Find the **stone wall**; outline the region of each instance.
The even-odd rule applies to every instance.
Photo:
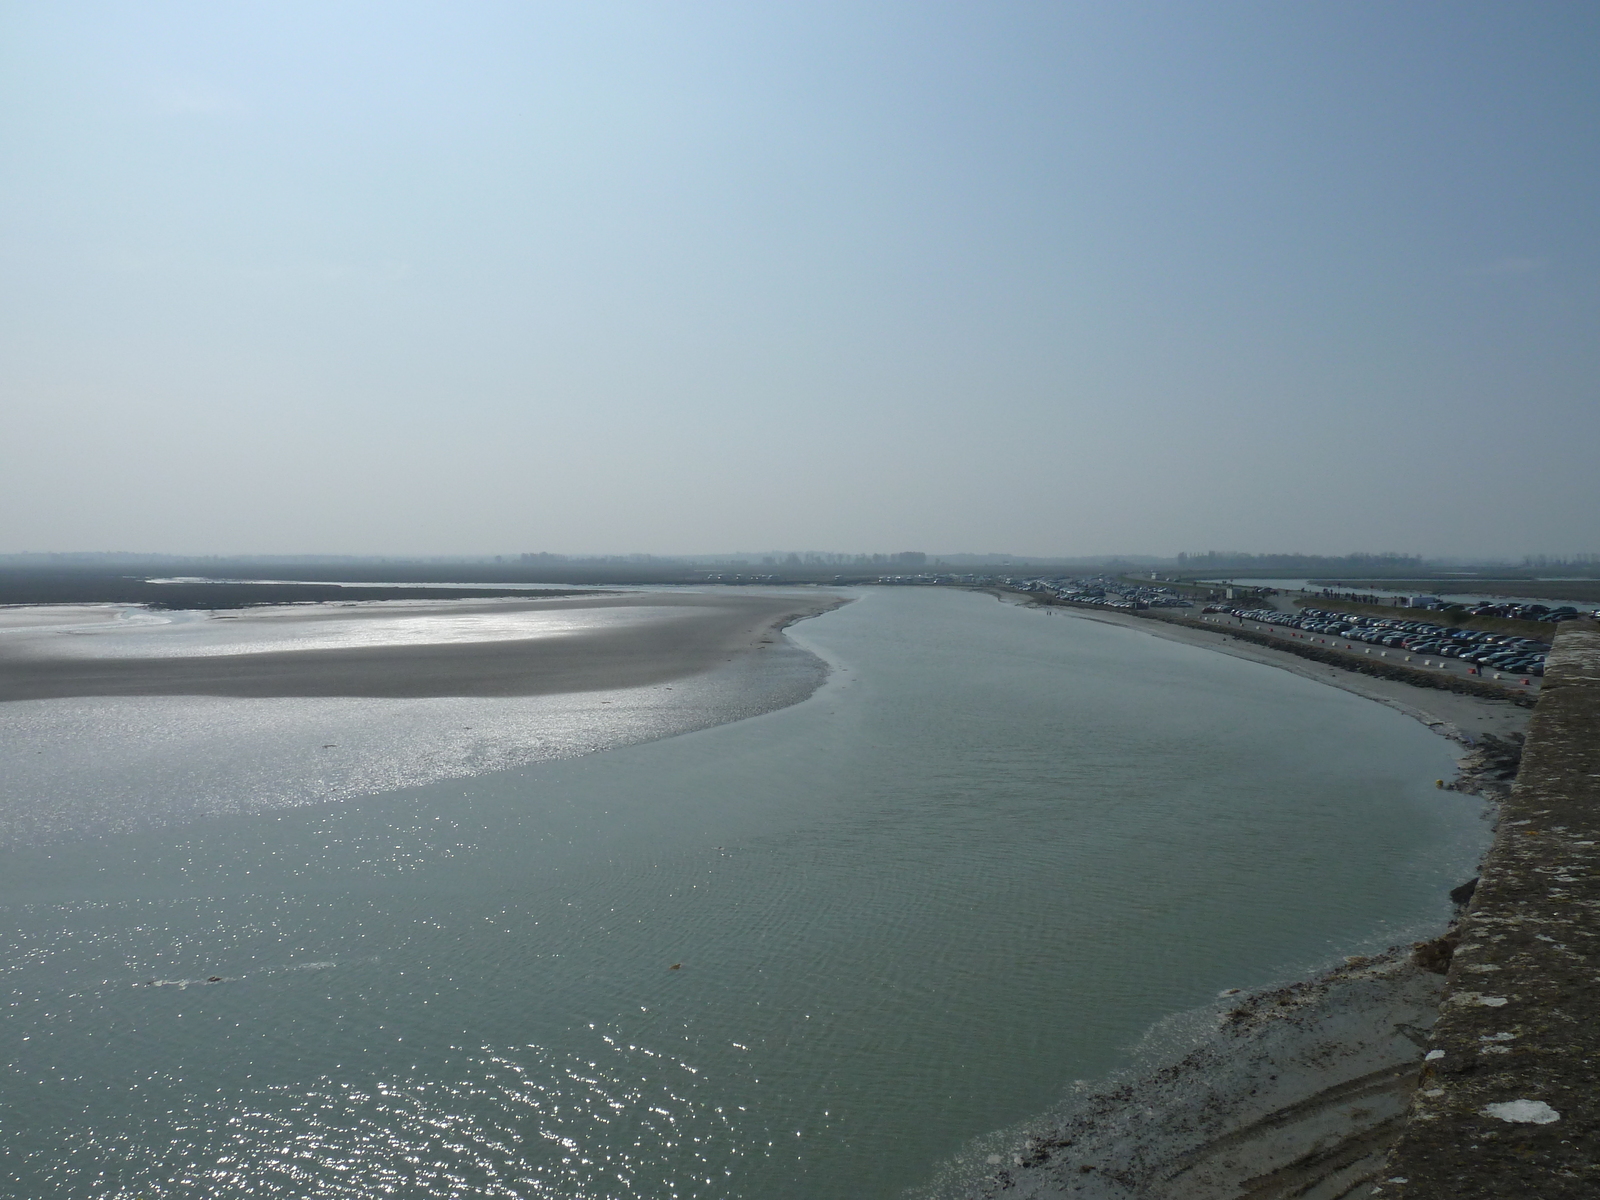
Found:
[[[1590,1200],[1600,1195],[1600,626],[1588,620],[1563,624],[1548,661],[1543,690],[1531,718],[1520,773],[1502,812],[1496,838],[1460,929],[1448,975],[1446,999],[1433,1035],[1406,1127],[1372,1193],[1395,1200],[1472,1200],[1491,1197]]]

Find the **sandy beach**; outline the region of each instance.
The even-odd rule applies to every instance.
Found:
[[[37,609],[0,612],[0,702],[99,696],[348,697],[402,698],[527,696],[587,692],[660,684],[701,672],[772,644],[779,629],[843,602],[827,593],[759,593],[732,589],[718,592],[665,591],[506,601],[438,601],[269,607],[169,622],[136,611],[134,621],[108,619],[104,609],[64,614],[75,622],[47,624]]]

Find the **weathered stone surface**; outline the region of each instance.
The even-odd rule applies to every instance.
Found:
[[[1491,1197],[1589,1200],[1600,1195],[1600,866],[1600,625],[1573,621],[1563,626],[1550,655],[1543,690],[1531,720],[1517,783],[1503,806],[1498,833],[1460,928],[1460,940],[1451,960],[1444,1003],[1407,1125],[1373,1192],[1397,1200],[1470,1200]]]

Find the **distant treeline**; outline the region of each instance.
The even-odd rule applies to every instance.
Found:
[[[396,585],[461,584],[493,589],[495,585],[517,584],[583,588],[620,585],[839,583],[867,583],[885,574],[915,573],[926,568],[899,555],[885,555],[882,562],[853,566],[807,562],[705,564],[669,559],[566,560],[553,556],[507,556],[497,561],[369,559],[246,560],[242,559],[126,561],[115,564],[65,562],[20,564],[0,560],[0,604],[111,601],[143,604],[182,594],[177,588],[212,588],[196,595],[274,596],[269,599],[238,600],[230,604],[277,602],[278,592],[261,592],[261,588],[295,587],[294,599],[321,599],[305,589],[321,586],[330,598],[351,598],[351,588],[327,588],[332,583],[383,584],[394,598],[406,598],[393,591]],[[147,584],[146,578],[192,577],[210,580],[283,580],[286,584]],[[1006,573],[1036,571],[1035,565],[1020,563],[1002,568]],[[453,587],[450,595],[467,596],[476,593]]]
[[[1239,552],[1208,551],[1201,554],[1179,553],[1176,558],[1178,571],[1184,573],[1252,573],[1261,575],[1282,574],[1335,574],[1360,572],[1368,576],[1417,575],[1425,569],[1422,556],[1393,553],[1371,554],[1361,553],[1344,556],[1325,556],[1298,554],[1255,554]]]
[[[1600,604],[1600,581],[1592,580],[1465,579],[1455,576],[1447,578],[1383,580],[1361,579],[1339,581],[1318,579],[1309,580],[1314,585],[1350,589],[1395,591],[1416,594],[1446,594],[1480,596],[1494,598],[1524,597],[1548,601],[1565,601],[1589,605]]]
[[[1600,555],[1579,555],[1563,558],[1540,556],[1525,557],[1518,565],[1490,562],[1476,564],[1430,560],[1421,556],[1392,553],[1328,556],[1208,551],[1202,554],[1180,553],[1175,559],[1178,574],[1201,576],[1229,575],[1270,577],[1281,575],[1379,580],[1469,580],[1475,576],[1504,580],[1527,579],[1557,575],[1591,578],[1600,577]]]
[[[1083,575],[1157,571],[1183,579],[1299,577],[1379,581],[1450,581],[1469,587],[1468,566],[1394,553],[1330,556],[1209,551],[1163,559],[1143,556],[1068,559],[966,554],[939,556],[915,551],[876,554],[789,553],[725,558],[636,555],[576,557],[541,552],[470,558],[396,558],[313,555],[297,556],[187,556],[121,554],[0,554],[0,604],[100,601],[173,603],[174,588],[205,585],[149,585],[148,578],[175,577],[227,580],[284,580],[296,587],[295,599],[321,598],[304,588],[335,583],[380,584],[396,599],[395,587],[449,583],[492,589],[498,585],[537,584],[569,587],[714,583],[865,583],[883,576],[984,574],[999,577],[1021,577],[1066,572]],[[1525,560],[1521,567],[1484,563],[1475,574],[1504,581],[1546,575],[1600,578],[1600,561],[1593,555],[1561,560]],[[239,584],[226,595],[272,597],[231,600],[230,605],[270,602],[287,593],[237,590],[286,584]],[[329,596],[350,598],[349,588],[337,588]]]
[[[192,610],[232,609],[257,605],[339,601],[500,598],[558,594],[582,594],[571,589],[551,589],[534,592],[501,588],[364,586],[352,587],[313,583],[240,583],[212,582],[151,583],[142,577],[110,574],[98,571],[25,571],[0,569],[0,604],[119,603],[148,605],[153,608]]]

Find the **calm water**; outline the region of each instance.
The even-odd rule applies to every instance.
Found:
[[[1454,762],[1446,744],[1392,711],[1288,674],[1094,622],[1021,610],[975,594],[881,589],[794,632],[837,668],[819,692],[794,707],[666,740],[347,800],[36,841],[0,856],[7,986],[0,1095],[4,1189],[19,1197],[889,1197],[924,1185],[973,1139],[1050,1106],[1074,1080],[1105,1073],[1160,1016],[1402,937],[1447,915],[1446,890],[1468,874],[1487,833],[1472,801],[1431,786]],[[143,796],[183,765],[150,753],[127,765],[129,788]]]

